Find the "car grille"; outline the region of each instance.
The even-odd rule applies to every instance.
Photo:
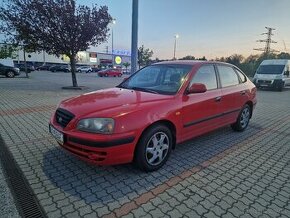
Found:
[[[58,108],[56,112],[56,121],[60,126],[65,127],[67,126],[70,121],[74,118],[74,114],[73,114],[70,112],[61,108]]]
[[[261,84],[271,84],[273,82],[270,80],[259,80],[257,81]]]

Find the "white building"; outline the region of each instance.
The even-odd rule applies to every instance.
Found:
[[[105,65],[111,66],[114,60],[114,66],[122,66],[122,64],[126,62],[130,63],[131,59],[129,51],[119,50],[114,50],[114,54],[104,53],[98,52],[91,48],[86,51],[78,52],[77,57],[77,64],[82,65],[90,65],[96,67],[100,65]],[[26,61],[34,65],[51,64],[69,64],[69,59],[66,55],[62,55],[58,57],[54,55],[47,54],[46,52],[35,52],[31,53],[25,53]],[[24,62],[24,54],[23,50],[19,50],[16,55],[17,57],[12,60],[17,63]]]

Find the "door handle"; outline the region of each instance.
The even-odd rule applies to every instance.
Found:
[[[244,90],[242,91],[240,91],[241,96],[242,95],[245,95],[246,93],[246,91]]]
[[[216,103],[217,102],[220,102],[221,100],[221,96],[219,96],[215,98]]]

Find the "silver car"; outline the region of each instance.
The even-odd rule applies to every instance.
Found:
[[[77,72],[82,73],[91,73],[92,72],[92,68],[89,66],[81,66],[83,67],[78,67],[77,70]]]

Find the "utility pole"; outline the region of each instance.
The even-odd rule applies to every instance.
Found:
[[[257,42],[265,42],[265,47],[263,48],[256,48],[253,50],[262,51],[267,55],[272,52],[280,52],[276,50],[270,48],[271,43],[277,43],[277,42],[272,40],[271,38],[274,34],[273,35],[273,30],[275,30],[274,28],[268,27],[264,27],[268,30],[267,31],[266,33],[262,33],[261,35],[267,35],[267,38],[262,40],[257,40]]]
[[[131,73],[135,73],[137,69],[138,51],[138,0],[132,0],[132,31],[131,48]]]

